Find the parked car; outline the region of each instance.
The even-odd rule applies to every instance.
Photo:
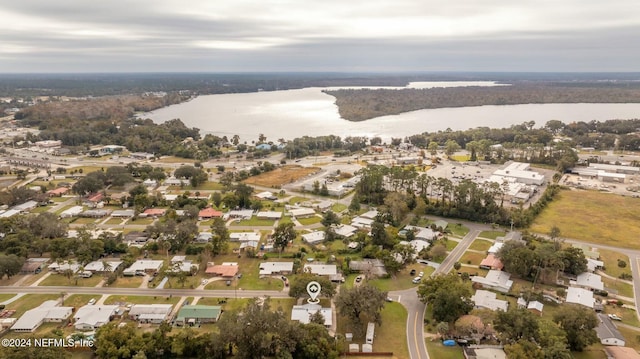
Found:
[[[387,297],[386,300],[388,302],[393,302],[393,299],[391,297]]]
[[[226,282],[226,286],[231,286],[231,280],[227,280]]]
[[[355,281],[358,283],[362,281],[363,277],[360,275],[356,277]]]
[[[415,277],[412,282],[415,284],[417,284],[421,282],[422,278],[423,277]]]
[[[610,314],[608,315],[610,319],[618,321],[623,321],[621,320],[623,319],[615,314]]]
[[[414,270],[413,268],[410,272],[411,277],[412,276],[415,276],[416,272],[415,268]]]
[[[424,272],[421,271],[421,273],[420,271],[418,275],[421,279],[424,275]]]
[[[93,298],[87,303],[90,305],[94,305],[96,303],[96,299],[94,298]]]

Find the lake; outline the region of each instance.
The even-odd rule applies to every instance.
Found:
[[[342,136],[379,136],[386,140],[392,137],[403,137],[419,133],[450,129],[455,130],[464,130],[481,126],[497,128],[507,127],[527,121],[535,121],[537,126],[543,126],[548,120],[559,120],[565,123],[581,121],[640,118],[640,104],[532,104],[501,106],[486,106],[417,110],[396,115],[384,116],[360,122],[351,122],[340,118],[334,97],[321,92],[330,88],[306,88],[293,90],[234,94],[209,95],[201,96],[189,101],[140,115],[159,123],[179,117],[188,127],[198,127],[202,132],[231,137],[237,134],[244,141],[256,140],[261,133],[272,141],[282,138],[289,140],[297,137],[327,135],[332,134]],[[413,82],[406,87],[418,88],[464,86],[500,86],[493,82]]]

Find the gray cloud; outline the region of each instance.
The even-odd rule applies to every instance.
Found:
[[[321,2],[285,0],[272,4],[247,0],[191,1],[187,3],[170,0],[87,2],[80,5],[74,0],[55,1],[16,1],[0,5],[0,14],[5,20],[0,26],[0,72],[204,71],[505,71],[638,71],[637,59],[640,51],[634,44],[640,34],[640,1],[621,0],[605,3],[593,0],[544,1],[460,0],[449,6],[435,0],[413,1],[372,0],[364,4],[332,0]]]

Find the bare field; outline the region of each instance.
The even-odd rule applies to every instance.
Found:
[[[244,181],[244,182],[248,184],[269,187],[275,188],[286,184],[295,182],[311,174],[318,172],[321,168],[315,167],[289,166],[284,166],[269,172],[263,173],[257,176],[251,177]]]
[[[548,234],[553,226],[557,226],[560,230],[560,236],[588,242],[625,248],[640,249],[640,243],[634,240],[640,236],[640,228],[637,224],[640,217],[640,199],[596,191],[580,190],[563,190],[536,219],[529,229],[533,232]]]

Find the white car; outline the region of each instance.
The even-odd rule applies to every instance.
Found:
[[[610,319],[618,321],[623,321],[621,320],[623,319],[615,314],[610,314],[608,315]]]
[[[422,278],[424,276],[424,272],[420,271],[422,272],[419,272],[418,277]]]
[[[415,277],[412,282],[415,284],[417,284],[421,282],[422,278],[423,277]]]

